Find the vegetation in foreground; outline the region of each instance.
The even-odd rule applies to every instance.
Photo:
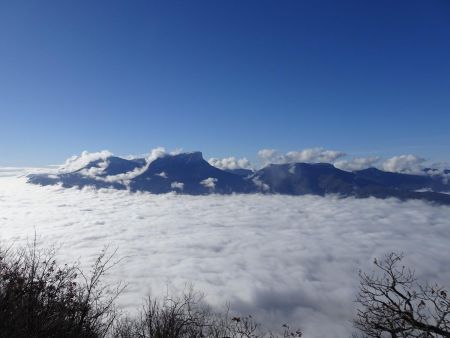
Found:
[[[450,337],[450,297],[448,290],[436,283],[432,284],[428,282],[422,283],[416,279],[414,271],[406,267],[402,263],[403,256],[391,252],[380,261],[375,259],[374,263],[378,273],[371,274],[360,272],[360,290],[356,300],[359,305],[358,312],[353,324],[361,333],[360,337],[379,337],[404,338],[415,337],[419,338],[434,337]]]
[[[86,274],[74,264],[61,266],[56,263],[54,249],[45,250],[39,249],[35,241],[24,248],[0,250],[0,337],[37,338],[75,337],[98,338],[102,337],[121,338],[198,338],[202,337],[223,338],[302,337],[301,330],[291,330],[287,324],[283,325],[283,332],[279,335],[266,331],[250,316],[236,316],[227,311],[220,313],[214,312],[204,303],[202,295],[190,289],[179,297],[148,298],[139,314],[133,317],[121,315],[114,303],[123,290],[123,285],[111,286],[103,283],[103,277],[117,262],[113,262],[114,252],[110,254],[107,249],[103,250],[94,263],[90,272]],[[374,260],[377,271],[371,274],[360,272],[360,290],[357,298],[358,310],[354,325],[358,331],[353,337],[402,337],[450,337],[450,299],[447,290],[437,285],[418,283],[412,271],[401,264],[403,256],[392,253],[380,261]]]
[[[232,316],[229,311],[222,313],[213,312],[203,301],[203,296],[190,289],[179,297],[164,297],[160,299],[148,298],[140,313],[136,317],[122,316],[115,306],[116,299],[124,289],[123,285],[111,286],[103,283],[103,277],[117,262],[113,262],[114,252],[110,255],[107,249],[103,250],[94,263],[90,272],[86,274],[75,265],[59,266],[55,261],[55,249],[45,250],[39,249],[35,241],[26,247],[18,250],[0,250],[0,337],[37,338],[98,338],[102,337],[121,338],[190,338],[210,337],[214,338],[275,337],[281,336],[266,331],[250,316]],[[302,337],[301,331],[293,331],[285,324],[281,337]]]

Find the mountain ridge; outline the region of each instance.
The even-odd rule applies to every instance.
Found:
[[[99,188],[127,189],[133,192],[142,191],[157,194],[173,192],[192,195],[219,194],[241,194],[256,193],[294,195],[305,195],[309,194],[322,196],[333,194],[345,197],[363,198],[367,197],[386,198],[392,197],[404,200],[411,199],[420,199],[450,206],[450,184],[444,177],[436,174],[430,175],[426,172],[422,175],[386,172],[376,168],[371,168],[349,172],[342,170],[329,163],[302,163],[270,164],[256,171],[245,169],[224,170],[213,166],[204,159],[202,153],[198,152],[171,154],[161,154],[149,160],[141,159],[126,159],[110,155],[100,159],[96,159],[73,171],[48,174],[32,174],[27,177],[29,183],[41,185],[60,184],[64,187],[77,187],[92,186]]]

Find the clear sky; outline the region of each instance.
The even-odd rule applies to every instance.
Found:
[[[0,2],[0,165],[42,165],[61,162],[67,157],[85,150],[93,151],[108,149],[119,155],[143,153],[156,146],[164,146],[168,149],[202,150],[206,156],[254,156],[260,148],[273,148],[284,151],[320,146],[359,155],[377,155],[386,156],[410,153],[436,160],[450,160],[450,2],[446,0],[309,1],[221,0],[214,1],[86,0],[16,0]]]

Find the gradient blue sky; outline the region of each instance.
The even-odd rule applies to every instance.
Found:
[[[410,153],[434,160],[450,160],[450,1],[434,1],[359,1],[266,1],[262,0],[174,1],[13,0],[0,2],[0,165],[42,165],[61,162],[67,157],[82,151],[108,149],[119,155],[143,153],[156,146],[164,146],[168,149],[202,150],[206,156],[254,156],[260,148],[274,148],[282,151],[295,150],[317,146],[344,151],[356,156],[371,155],[387,156]]]

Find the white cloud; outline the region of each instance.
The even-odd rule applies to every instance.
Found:
[[[32,173],[37,174],[37,173],[56,174],[58,170],[50,166],[46,167],[0,167],[0,177],[22,177]],[[56,167],[60,167],[59,165]]]
[[[184,183],[180,182],[172,182],[171,184],[171,188],[174,189],[183,190],[184,188]]]
[[[393,157],[388,159],[382,163],[381,168],[386,171],[394,172],[409,173],[414,173],[423,174],[422,170],[425,159],[418,157],[414,155],[409,154],[407,155],[402,155]]]
[[[313,163],[320,162],[331,163],[344,156],[345,156],[345,153],[338,151],[332,150],[328,150],[321,148],[312,148],[310,149],[305,149],[301,151],[292,151],[288,152],[285,156],[288,163],[297,162],[302,162]]]
[[[156,159],[167,155],[167,153],[163,147],[159,147],[151,150],[145,158],[146,162],[144,166],[135,168],[134,170],[128,172],[115,175],[109,175],[105,177],[100,176],[109,165],[108,158],[114,154],[108,151],[104,151],[92,153],[85,151],[79,156],[73,156],[66,160],[65,164],[59,167],[57,171],[60,174],[73,172],[79,170],[79,174],[101,181],[113,183],[114,182],[120,183],[126,185],[128,184],[130,180],[140,175],[147,170],[150,164]],[[94,167],[82,169],[91,162],[99,160],[101,161]],[[47,171],[40,170],[41,173],[52,173],[52,170],[45,170]],[[40,171],[34,171],[34,173],[38,173]]]
[[[272,149],[262,149],[258,151],[258,156],[265,164],[270,163],[279,163],[282,159],[282,157],[276,150]]]
[[[109,165],[109,161],[106,159],[101,162],[100,162],[95,166],[88,168],[80,170],[79,173],[82,175],[93,178],[98,178],[99,175],[103,174],[103,173],[108,166]]]
[[[145,158],[145,157],[149,155],[146,153],[142,153],[144,154],[130,154],[123,156],[119,156],[121,157],[128,160],[133,160]]]
[[[366,169],[370,167],[373,167],[379,162],[380,158],[378,157],[369,157],[365,158],[361,157],[362,158],[352,158],[354,159],[335,161],[334,166],[342,170],[351,171]]]
[[[298,151],[290,151],[284,154],[279,152],[274,149],[263,149],[258,152],[258,157],[261,161],[263,165],[272,164],[282,164],[303,162],[304,163],[330,163],[340,169],[348,171],[360,170],[372,167],[377,167],[385,171],[406,173],[411,174],[424,174],[423,169],[428,166],[433,168],[437,167],[441,169],[429,173],[432,174],[439,174],[445,177],[442,169],[447,169],[448,165],[443,164],[439,165],[426,165],[426,159],[411,154],[395,156],[384,160],[377,156],[353,158],[344,158],[348,155],[342,151],[330,150],[318,147],[316,148],[311,148]]]
[[[25,175],[29,169],[30,168],[18,167],[0,167],[0,177],[12,177]]]
[[[117,175],[111,175],[106,177],[105,180],[108,182],[121,182],[126,185],[132,179],[140,175],[147,170],[150,164],[156,159],[167,155],[165,148],[161,147],[156,148],[152,149],[146,158],[146,165],[137,168],[132,171],[126,173],[122,173]]]
[[[431,176],[436,176],[438,175],[442,177],[442,180],[444,184],[448,184],[449,181],[450,183],[450,163],[446,162],[437,162],[439,163],[434,163],[427,167],[432,169],[427,171],[427,174]]]
[[[168,178],[167,174],[165,172],[161,172],[157,174],[156,175],[166,179]]]
[[[296,170],[296,168],[295,164],[291,164],[288,171],[290,172],[288,173],[295,174]]]
[[[206,187],[210,189],[215,189],[215,185],[218,180],[216,179],[218,178],[212,178],[210,177],[206,179],[201,181],[200,184],[201,184]]]
[[[264,183],[260,180],[258,178],[254,177],[252,180],[256,187],[260,189],[261,192],[266,192],[270,191],[270,186],[265,183]]]
[[[262,160],[264,164],[272,163],[274,164],[295,163],[299,162],[312,163],[320,163],[318,162],[333,163],[338,159],[345,156],[346,154],[340,151],[331,150],[327,150],[323,148],[311,148],[298,151],[290,151],[285,154],[282,154],[273,149],[263,149],[258,152],[258,157]]]
[[[431,164],[430,163],[429,167],[434,169],[437,172],[441,172],[441,173],[445,171],[446,170],[450,170],[450,162],[436,162]]]
[[[169,153],[171,154],[169,155],[178,155],[182,153],[183,153],[183,149],[181,148],[177,148]]]
[[[208,161],[211,165],[223,170],[230,169],[249,169],[251,168],[251,164],[249,160],[247,158],[243,158],[239,159],[235,157],[227,157],[229,158],[224,158],[220,159],[216,158],[210,158]]]
[[[104,161],[109,157],[113,155],[112,153],[104,149],[103,151],[91,153],[84,150],[80,155],[75,155],[67,159],[63,165],[59,169],[59,173],[66,173],[76,171],[83,168],[91,162],[99,160]]]
[[[146,158],[147,163],[150,163],[157,159],[166,155],[167,154],[165,148],[161,147],[157,147],[157,148],[152,149]]]
[[[102,189],[66,189],[56,186],[42,187],[25,183],[25,178],[3,177],[0,181],[0,214],[1,242],[5,245],[23,243],[37,231],[44,243],[62,243],[59,255],[61,262],[71,262],[79,259],[82,267],[87,268],[106,243],[119,248],[118,255],[126,258],[107,275],[109,281],[123,281],[130,284],[119,300],[121,306],[128,311],[141,303],[146,294],[164,294],[167,288],[180,292],[187,283],[194,282],[197,289],[206,292],[208,302],[223,309],[228,301],[232,310],[250,313],[267,325],[277,328],[285,322],[303,329],[306,337],[316,338],[323,337],[349,337],[352,329],[350,320],[354,314],[354,299],[358,284],[358,269],[371,271],[373,258],[393,250],[405,253],[407,260],[415,269],[418,276],[450,286],[450,272],[448,268],[448,244],[450,240],[450,207],[432,205],[419,201],[400,202],[394,199],[341,199],[332,197],[263,195],[191,196],[173,194],[157,195]]]

